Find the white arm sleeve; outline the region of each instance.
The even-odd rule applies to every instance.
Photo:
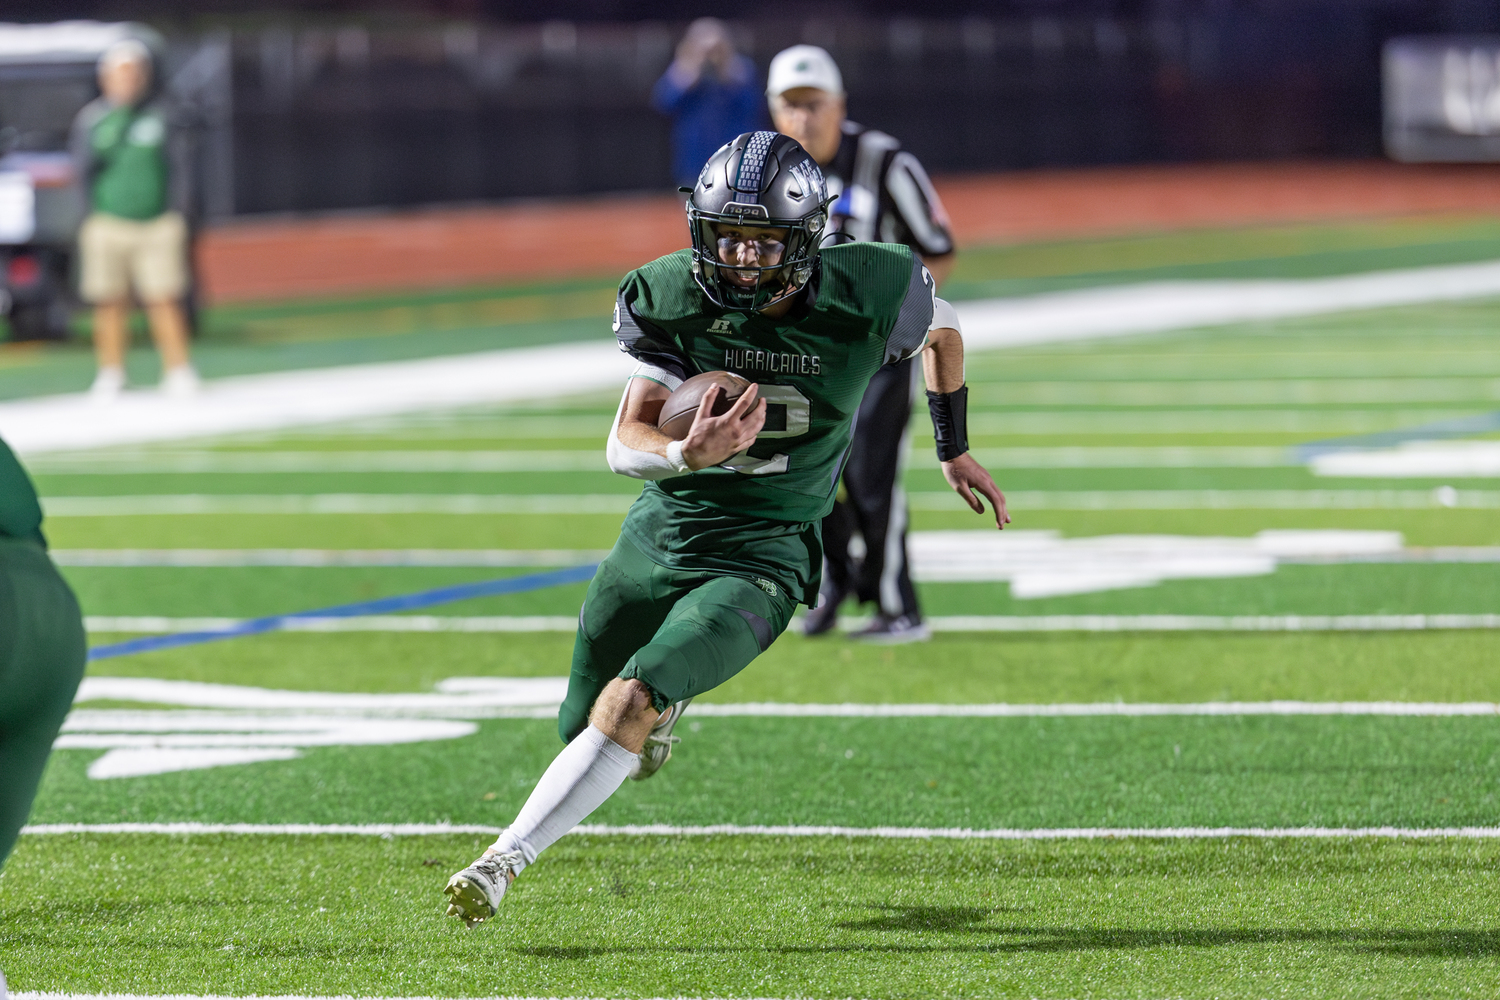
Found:
[[[628,381],[605,447],[608,466],[615,473],[643,480],[658,480],[690,474],[691,472],[682,456],[681,442],[672,442],[667,449],[667,457],[630,448],[619,440],[618,432],[629,391]],[[641,362],[630,378],[644,378],[657,382],[673,391],[682,381],[664,370]]]
[[[935,297],[933,317],[928,330],[946,328],[963,333],[956,310],[948,301]]]

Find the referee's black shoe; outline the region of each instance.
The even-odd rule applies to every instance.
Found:
[[[885,644],[899,644],[928,641],[931,637],[931,628],[917,616],[904,614],[893,616],[881,613],[874,618],[869,625],[850,634],[850,638],[870,643]]]
[[[825,634],[833,630],[837,622],[839,606],[843,603],[844,595],[823,593],[818,606],[809,611],[803,622],[803,634],[809,638]]]

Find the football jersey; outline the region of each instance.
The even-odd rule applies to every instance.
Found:
[[[0,535],[29,540],[46,546],[41,529],[42,513],[37,495],[27,474],[4,441],[0,439]]]
[[[720,309],[701,292],[690,269],[691,253],[685,250],[663,257],[627,275],[619,287],[614,326],[621,348],[642,363],[637,373],[672,388],[691,375],[723,369],[756,383],[767,402],[766,426],[749,449],[713,468],[649,483],[627,520],[626,530],[670,566],[685,568],[695,565],[742,568],[760,561],[757,555],[784,543],[782,553],[760,567],[800,593],[816,585],[821,555],[815,525],[830,511],[849,446],[854,418],[870,378],[882,365],[914,356],[925,344],[935,305],[932,279],[908,247],[867,242],[823,249],[807,290],[784,317]]]

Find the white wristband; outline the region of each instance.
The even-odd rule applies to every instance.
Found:
[[[683,442],[679,440],[673,440],[666,445],[665,456],[669,464],[680,473],[686,474],[692,472],[683,455]]]

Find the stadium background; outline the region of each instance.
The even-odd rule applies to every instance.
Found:
[[[627,789],[519,883],[505,922],[466,937],[442,923],[439,884],[515,809],[555,746],[547,706],[565,666],[582,583],[561,577],[609,546],[633,491],[598,456],[618,390],[526,398],[106,446],[22,449],[49,510],[48,533],[100,647],[495,580],[524,583],[430,608],[371,608],[341,624],[325,613],[265,634],[97,659],[0,892],[0,962],[17,990],[131,994],[369,996],[1492,995],[1500,982],[1496,828],[1500,353],[1495,347],[1500,175],[1491,164],[1395,164],[1382,156],[1381,46],[1399,35],[1500,31],[1500,12],[1485,3],[1352,0],[1336,3],[771,4],[733,23],[760,69],[783,44],[825,43],[847,71],[852,118],[897,134],[936,174],[961,246],[950,294],[973,318],[974,445],[1016,504],[1016,549],[976,549],[975,520],[943,492],[923,417],[907,479],[936,639],[899,650],[787,638],[701,705],[677,757],[653,783]],[[645,101],[694,5],[24,3],[6,18],[140,18],[165,32],[179,61],[209,49],[229,57],[206,143],[199,363],[213,394],[243,375],[316,396],[354,366],[605,345],[611,289],[621,270],[685,242],[668,175],[668,124]],[[83,326],[74,342],[0,348],[0,434],[38,437],[41,419],[102,423],[77,401],[91,368]],[[1066,308],[1093,301],[1092,337],[1005,343],[1006,325],[1083,323]],[[1343,304],[1263,315],[1254,303],[1321,297]],[[1194,295],[1222,300],[1183,321],[1159,311]],[[131,355],[131,375],[149,384],[156,361],[144,346]],[[1132,332],[1106,315],[1157,316]]]

